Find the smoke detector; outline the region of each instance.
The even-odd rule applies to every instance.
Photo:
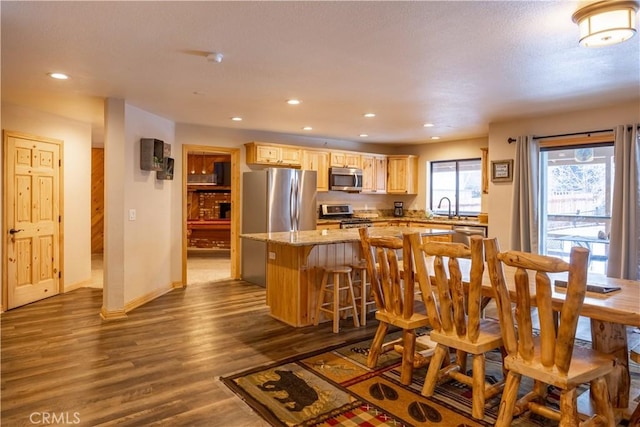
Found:
[[[209,62],[221,63],[223,59],[223,54],[221,53],[211,52],[213,53],[209,53],[206,57]]]

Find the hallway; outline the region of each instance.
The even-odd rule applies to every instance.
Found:
[[[189,251],[187,262],[187,284],[189,285],[198,283],[215,282],[231,278],[230,271],[230,258],[229,251],[195,251]],[[103,259],[102,254],[92,254],[92,273],[91,282],[87,287],[96,288],[102,288],[103,284]]]

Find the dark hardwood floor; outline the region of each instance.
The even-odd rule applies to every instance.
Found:
[[[173,291],[131,312],[126,320],[105,322],[99,316],[102,300],[102,289],[83,288],[4,313],[1,318],[1,424],[8,426],[32,426],[36,424],[60,424],[90,426],[108,425],[233,426],[262,426],[268,425],[219,381],[217,377],[301,353],[373,334],[377,325],[373,320],[364,327],[355,329],[349,320],[344,320],[339,334],[332,334],[330,322],[316,327],[292,328],[270,317],[265,302],[265,289],[240,281],[191,285],[185,289]]]

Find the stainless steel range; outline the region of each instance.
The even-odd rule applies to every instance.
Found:
[[[329,219],[340,220],[340,228],[346,229],[347,228],[355,228],[370,227],[374,224],[370,219],[354,217],[353,209],[351,205],[345,204],[338,204],[334,205],[320,205],[320,219]]]

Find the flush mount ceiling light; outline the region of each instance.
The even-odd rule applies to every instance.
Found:
[[[289,105],[298,105],[302,102],[300,100],[296,99],[291,99],[287,100],[287,102]]]
[[[362,115],[367,118],[372,118],[376,116],[376,114],[374,113],[366,113]]]
[[[611,0],[609,1],[598,1],[594,3],[588,4],[575,12],[572,16],[573,21],[578,24],[580,31],[580,45],[587,47],[597,47],[610,45],[620,43],[627,40],[635,35],[636,31],[636,14],[640,6],[640,2],[627,0]]]
[[[241,121],[243,120],[242,117],[234,116],[236,117],[231,117],[231,120],[234,121]]]

